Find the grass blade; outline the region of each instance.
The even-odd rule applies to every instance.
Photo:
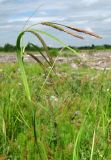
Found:
[[[95,131],[94,129],[93,140],[92,144],[91,153],[90,160],[93,160],[94,146],[95,138]]]

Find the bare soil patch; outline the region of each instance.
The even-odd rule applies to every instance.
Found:
[[[60,55],[57,59],[57,63],[70,63],[72,68],[75,68],[76,69],[81,66],[84,65],[91,68],[94,68],[102,70],[106,69],[107,70],[111,69],[111,52],[109,51],[106,52],[102,51],[101,52],[97,52],[89,54],[90,53],[80,53],[79,56],[79,60],[80,60],[78,64],[78,58],[75,56],[63,57],[65,56],[60,57]],[[17,62],[16,53],[12,53],[14,54],[0,54],[0,63],[15,63]],[[34,62],[32,63],[36,62],[28,55],[27,54],[24,58],[25,61],[28,62]],[[41,55],[37,54],[36,56],[41,60],[43,61],[43,57],[42,59]]]

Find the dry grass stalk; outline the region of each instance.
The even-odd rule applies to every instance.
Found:
[[[30,53],[28,53],[26,54],[30,56],[35,60],[43,67],[44,67],[44,64],[34,55]]]
[[[41,51],[38,51],[44,59],[49,65],[51,65],[50,62],[46,57]],[[32,43],[29,44],[31,45],[38,50],[37,46]]]
[[[37,33],[30,31],[31,32],[34,34],[35,34],[35,35],[39,40],[41,43],[43,47],[45,52],[46,52],[46,54],[50,61],[49,62],[52,67],[53,61],[53,60],[51,56],[49,56],[49,53],[47,45],[41,36],[36,32]]]

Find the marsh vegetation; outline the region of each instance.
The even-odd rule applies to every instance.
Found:
[[[81,58],[76,51],[66,45],[61,41],[55,37],[45,32],[38,30],[27,29],[19,34],[17,41],[17,47],[16,45],[18,63],[1,63],[0,66],[0,154],[2,159],[19,160],[92,160],[111,160],[111,122],[110,118],[111,114],[111,70],[99,70],[94,68],[90,68],[86,65],[80,65],[78,69],[73,68],[70,62],[56,63],[57,58],[53,59],[49,52],[46,44],[40,35],[40,33],[46,35],[50,38],[60,43],[76,56],[76,62],[74,58],[74,63],[81,63]],[[32,53],[28,53],[25,51],[25,47],[21,46],[22,35],[24,37],[25,32],[30,32],[40,40],[44,48],[44,52],[39,51],[44,61],[43,61],[37,57]],[[48,22],[41,24],[49,26],[77,37],[78,38],[84,38],[68,30],[65,30],[61,27],[66,27],[66,28],[94,36],[100,38],[98,35],[76,28],[72,28],[68,26],[62,26],[59,24],[53,24]],[[31,56],[37,63],[24,63],[24,54]],[[63,50],[59,50],[57,56],[62,54]],[[35,48],[37,47],[33,44],[32,44]]]

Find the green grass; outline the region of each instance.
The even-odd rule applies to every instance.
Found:
[[[40,92],[41,87],[43,83],[46,78],[42,69],[36,64],[25,64],[26,72],[32,101],[36,109],[35,112],[35,116],[36,122],[31,122],[35,119],[32,119],[32,106],[26,97],[26,93],[20,77],[20,70],[17,64],[0,64],[0,153],[1,157],[12,160],[26,160],[24,159],[33,160],[33,159],[40,160],[87,160],[111,160],[111,125],[110,121],[111,113],[111,75],[110,71],[101,71],[91,70],[87,68],[81,68],[78,70],[72,70],[69,64],[64,64],[56,65],[56,69],[60,76],[57,76],[53,73],[50,75],[42,91]],[[35,124],[35,129],[36,135],[35,135],[32,124]]]
[[[60,160],[70,159],[74,160],[87,159],[93,160],[92,159],[101,157],[102,159],[110,156],[109,150],[110,137],[108,127],[110,122],[108,112],[109,114],[110,97],[109,88],[105,88],[108,92],[107,96],[99,93],[105,93],[103,89],[106,85],[106,79],[103,79],[106,73],[100,73],[99,76],[93,79],[93,77],[98,75],[98,73],[92,72],[83,67],[77,71],[73,71],[69,65],[56,65],[56,60],[53,60],[49,53],[47,45],[41,35],[44,35],[60,44],[64,47],[68,49],[79,58],[78,53],[63,42],[61,40],[50,34],[41,30],[32,29],[36,24],[26,29],[19,34],[16,42],[17,56],[19,67],[16,65],[11,65],[11,69],[5,65],[3,71],[1,68],[1,88],[3,88],[1,95],[1,138],[1,155],[5,157],[5,159],[21,159],[54,160]],[[47,56],[47,58],[41,51],[40,53],[45,61],[44,63],[32,54],[25,52],[26,46],[22,46],[25,33],[30,33],[38,39],[42,45]],[[94,33],[76,28],[55,23],[47,22],[42,22],[41,25],[48,26],[77,38],[83,39],[81,35],[76,35],[73,31],[80,32],[99,38],[102,38]],[[24,54],[28,54],[38,62],[41,68],[34,64],[25,64],[23,60]],[[97,139],[99,134],[101,133],[101,139]],[[103,98],[107,99],[102,103]],[[71,30],[71,32],[65,29],[66,28]],[[98,109],[100,105],[102,109]],[[99,142],[104,139],[102,143]],[[33,43],[32,45],[37,48]],[[58,53],[61,54],[62,50]],[[101,132],[97,132],[101,129]],[[98,148],[95,147],[97,144]]]

